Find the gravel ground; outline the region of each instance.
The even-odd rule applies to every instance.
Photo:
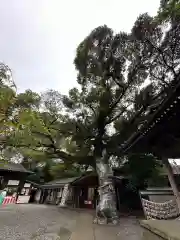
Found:
[[[96,238],[94,239],[103,240],[110,240],[108,239],[115,240],[141,240],[143,235],[143,231],[139,224],[139,223],[136,218],[132,217],[121,218],[120,221],[119,226],[112,226],[104,225],[100,226],[98,225],[94,225],[94,230]]]
[[[69,240],[72,232],[77,232],[76,237],[71,239],[80,240],[116,240],[141,240],[142,234],[142,230],[135,218],[121,218],[119,226],[107,226],[92,224],[93,220],[93,216],[89,215],[88,211],[79,211],[79,212],[66,209],[61,209],[56,206],[46,205],[27,204],[21,205],[11,205],[4,207],[0,207],[0,240],[6,239],[7,240]],[[91,237],[91,233],[93,233],[93,237]]]
[[[68,237],[72,232],[76,222],[77,214],[76,212],[72,212],[66,209],[59,209],[58,207],[54,206],[23,204],[25,205],[13,205],[4,207],[0,207],[0,240],[6,239],[7,240],[30,240],[28,239],[35,240],[55,240],[59,239],[57,233],[61,234],[61,239],[68,239]]]

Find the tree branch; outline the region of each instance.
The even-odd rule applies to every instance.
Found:
[[[164,64],[173,72],[175,78],[177,75],[173,67],[168,64],[165,58],[163,51],[158,47],[153,44],[150,40],[146,38],[146,40],[155,50],[161,54]]]
[[[110,120],[105,123],[108,124],[109,124],[115,121],[121,116],[122,116],[131,104],[128,105],[128,106],[124,108],[121,112],[114,117],[110,119]]]
[[[161,81],[163,83],[168,87],[169,87],[169,83],[164,80],[165,77],[159,78],[155,76],[152,72],[152,69],[150,69],[150,73],[154,79],[155,78],[157,80]]]
[[[88,106],[94,114],[96,117],[96,113],[91,104],[88,104]]]

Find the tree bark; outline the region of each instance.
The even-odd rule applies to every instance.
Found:
[[[118,220],[119,218],[117,210],[116,197],[113,181],[111,171],[108,163],[105,163],[105,160],[103,155],[102,157],[97,159],[96,162],[96,170],[98,175],[99,181],[99,200],[98,205],[96,208],[96,218],[94,222],[97,223],[107,223],[118,224]]]
[[[168,178],[173,191],[174,195],[176,199],[177,205],[180,213],[180,195],[177,184],[176,183],[173,172],[172,168],[167,158],[163,158],[162,160],[166,168],[168,174]]]

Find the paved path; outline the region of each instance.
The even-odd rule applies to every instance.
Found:
[[[58,240],[58,232],[63,236],[61,239],[66,240],[73,230],[76,223],[77,213],[73,212],[53,206],[39,205],[24,204],[20,205],[11,205],[4,207],[0,207],[0,240],[6,239],[7,240]]]
[[[142,236],[142,229],[139,225],[138,221],[134,218],[128,217],[130,218],[121,218],[119,226],[101,225],[94,224],[92,223],[93,217],[92,215],[85,213],[81,213],[78,218],[77,221],[75,229],[71,236],[70,240],[141,240]]]
[[[97,225],[92,223],[93,216],[90,213],[83,211],[78,212],[76,211],[65,209],[61,209],[56,206],[36,205],[28,204],[16,205],[4,207],[0,207],[0,240],[6,239],[7,240],[70,240],[116,240],[141,240],[141,229],[136,220],[129,218],[121,218],[120,225],[116,227],[112,226],[103,226]]]

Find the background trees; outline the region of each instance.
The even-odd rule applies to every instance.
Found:
[[[146,70],[141,62],[143,61],[135,55],[134,43],[129,34],[121,33],[115,36],[112,30],[106,26],[102,26],[92,31],[77,48],[77,54],[75,60],[75,64],[78,71],[78,77],[79,89],[71,89],[68,96],[63,96],[56,91],[49,91],[41,96],[41,110],[33,108],[29,109],[22,113],[20,120],[17,124],[18,130],[11,140],[13,145],[17,138],[19,143],[15,146],[22,149],[28,148],[27,150],[41,153],[44,152],[48,157],[65,159],[68,162],[76,162],[84,165],[89,165],[96,169],[96,164],[102,156],[103,150],[106,149],[106,155],[103,160],[104,164],[107,164],[109,160],[113,155],[117,155],[117,146],[120,142],[120,133],[118,136],[119,143],[117,144],[116,132],[117,125],[125,130],[125,125],[136,112],[134,105],[138,107],[136,99],[139,95],[141,86],[146,79],[147,75]],[[138,126],[131,124],[131,131]],[[143,104],[145,99],[143,97]]]
[[[162,1],[157,17],[152,17],[147,14],[140,15],[134,24],[130,33],[124,33],[114,34],[112,29],[102,26],[96,28],[78,45],[74,62],[77,70],[77,76],[78,88],[72,88],[67,96],[62,95],[59,91],[50,90],[40,95],[29,90],[17,95],[15,87],[7,84],[4,80],[12,81],[9,76],[7,67],[2,67],[0,96],[2,100],[0,104],[0,128],[2,133],[0,141],[0,147],[4,150],[20,153],[26,162],[44,163],[48,160],[61,159],[63,162],[50,166],[49,171],[54,171],[54,176],[58,177],[78,173],[77,165],[87,169],[89,165],[101,175],[101,167],[105,168],[104,178],[110,173],[109,164],[115,162],[123,163],[124,156],[122,156],[121,147],[124,142],[148,120],[150,113],[154,112],[155,106],[159,105],[164,98],[171,89],[172,83],[179,81],[179,48],[180,44],[179,23],[179,1]],[[135,161],[132,156],[126,156],[129,161],[129,172],[137,168],[130,168]],[[144,175],[146,165],[143,165],[142,179],[146,179]],[[150,157],[149,161],[152,168],[154,163]],[[141,159],[141,156],[135,158]],[[143,161],[138,163],[142,165]]]

